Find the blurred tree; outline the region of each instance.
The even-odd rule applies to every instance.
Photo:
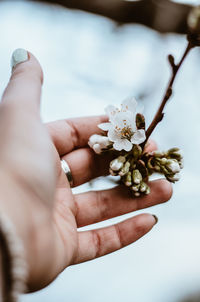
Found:
[[[187,29],[186,20],[189,12],[192,6],[174,2],[169,0],[142,0],[136,1],[114,0],[57,0],[59,1],[51,0],[36,0],[42,2],[46,2],[54,4],[56,3],[72,9],[78,9],[97,14],[107,17],[115,21],[120,25],[127,23],[138,23],[143,24],[156,30],[163,33],[168,32],[186,33]]]

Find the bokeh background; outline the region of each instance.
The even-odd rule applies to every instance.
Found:
[[[106,18],[77,10],[72,10],[59,6],[27,1],[0,1],[0,92],[2,93],[10,75],[10,58],[13,50],[19,47],[28,49],[39,59],[44,71],[44,84],[41,109],[42,118],[44,122],[71,117],[102,114],[105,106],[109,104],[118,104],[126,97],[132,95],[144,106],[148,124],[150,122],[159,104],[170,75],[170,70],[166,57],[171,52],[178,61],[186,45],[186,36],[173,33],[163,34],[139,24],[129,24],[121,26]],[[151,232],[136,243],[117,252],[94,261],[67,268],[49,287],[37,293],[23,296],[20,302],[67,302],[112,302],[177,302],[200,301],[198,294],[200,290],[200,183],[199,179],[200,167],[200,50],[195,48],[184,63],[175,83],[173,96],[165,110],[166,116],[153,135],[162,150],[176,145],[184,150],[185,158],[185,168],[180,182],[174,186],[174,195],[170,202],[145,210],[158,216],[160,221]],[[108,187],[113,185],[111,181],[100,178],[88,185],[75,189],[75,193],[84,190]],[[106,222],[107,225],[136,214],[132,213]],[[198,1],[175,1],[198,5]]]

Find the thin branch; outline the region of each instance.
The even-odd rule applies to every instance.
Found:
[[[190,42],[189,41],[186,49],[180,61],[177,65],[174,63],[174,59],[172,55],[169,55],[168,57],[170,64],[172,68],[172,75],[166,90],[166,92],[164,96],[160,106],[154,118],[146,132],[146,139],[144,143],[143,144],[143,148],[152,133],[158,124],[163,118],[164,114],[163,111],[167,102],[171,96],[172,95],[173,87],[174,82],[177,74],[182,64],[189,52],[194,46],[195,45]]]

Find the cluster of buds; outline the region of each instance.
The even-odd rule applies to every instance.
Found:
[[[134,171],[129,172],[124,180],[124,184],[130,188],[134,195],[138,197],[142,194],[146,194],[146,195],[150,193],[150,189],[146,182],[144,181],[142,173],[137,169],[132,170]]]
[[[110,166],[110,174],[114,176],[118,175],[119,176],[121,177],[121,181],[125,186],[129,187],[135,196],[139,196],[142,194],[148,194],[150,193],[150,189],[146,182],[148,181],[148,171],[144,163],[141,158],[142,154],[142,148],[138,145],[134,145],[134,146],[131,152],[127,154],[118,156],[118,157],[111,161]]]
[[[165,152],[161,152],[157,151],[152,153],[153,154],[146,154],[147,158],[148,158],[147,163],[147,167],[150,175],[154,172],[156,172],[164,174],[167,180],[174,183],[180,179],[180,172],[183,167],[183,156],[181,150],[177,148],[173,148]]]
[[[151,153],[143,153],[142,148],[138,145],[134,145],[132,152],[119,156],[110,162],[110,174],[113,176],[121,176],[121,182],[126,186],[133,192],[134,196],[138,196],[150,193],[150,188],[148,185],[149,176],[156,172],[164,175],[167,180],[174,183],[180,179],[180,171],[183,167],[183,156],[181,150],[177,148],[173,148],[165,152],[155,151]]]

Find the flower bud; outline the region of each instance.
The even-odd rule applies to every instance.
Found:
[[[100,145],[98,144],[94,144],[93,147],[92,147],[96,154],[101,154],[102,150]]]
[[[137,192],[139,191],[140,185],[139,184],[137,185],[133,185],[131,188],[132,191]]]
[[[132,179],[135,184],[140,184],[142,180],[142,176],[139,170],[135,169],[137,170],[133,170],[132,175]]]
[[[179,181],[181,176],[180,177],[180,173],[177,173],[175,174],[171,176],[172,175],[168,176],[167,175],[167,179],[171,182],[174,182]]]
[[[89,138],[89,142],[88,143],[91,148],[93,148],[93,145],[99,142],[99,139],[100,135],[95,134],[93,135]]]
[[[154,151],[153,154],[155,157],[160,157],[164,156],[164,153],[160,151]]]
[[[167,162],[167,158],[162,158],[160,161],[161,166],[162,165],[165,165]]]
[[[111,143],[108,138],[109,137],[105,136],[95,134],[93,135],[89,138],[88,146],[89,145],[95,152],[95,153],[99,154],[103,151],[102,150],[107,148]]]
[[[119,157],[111,161],[110,166],[111,169],[116,172],[117,171],[118,171],[122,168],[125,161],[126,160],[125,157],[121,156],[119,156]]]
[[[184,160],[182,159],[179,161],[179,165],[182,170],[184,167]]]
[[[151,191],[149,186],[148,186],[145,192],[146,195],[150,194],[150,190]]]
[[[131,172],[128,172],[128,173],[125,178],[125,182],[124,182],[127,187],[128,185],[128,187],[132,185]]]
[[[108,137],[106,136],[101,136],[100,141],[99,139],[99,143],[103,149],[104,148],[105,148],[109,145],[110,145],[111,142],[110,142]]]
[[[160,172],[160,170],[161,170],[159,165],[155,165],[154,168],[154,169],[156,172]]]
[[[143,181],[140,185],[140,192],[144,193],[147,189],[148,185],[144,182]]]
[[[180,167],[178,161],[175,159],[171,159],[167,160],[167,162],[166,167],[169,172],[174,174],[180,172]]]
[[[134,145],[133,148],[132,153],[133,151],[133,157],[136,161],[142,153],[142,148],[138,145]]]
[[[142,114],[138,113],[137,112],[136,119],[136,125],[137,129],[144,129],[145,131],[145,118]]]
[[[120,176],[122,176],[126,175],[129,171],[130,166],[130,162],[127,161],[123,166],[120,172],[119,173]]]
[[[182,150],[181,150],[178,148],[173,148],[169,150],[168,151],[168,155],[174,158],[181,159],[183,159],[183,154]]]

